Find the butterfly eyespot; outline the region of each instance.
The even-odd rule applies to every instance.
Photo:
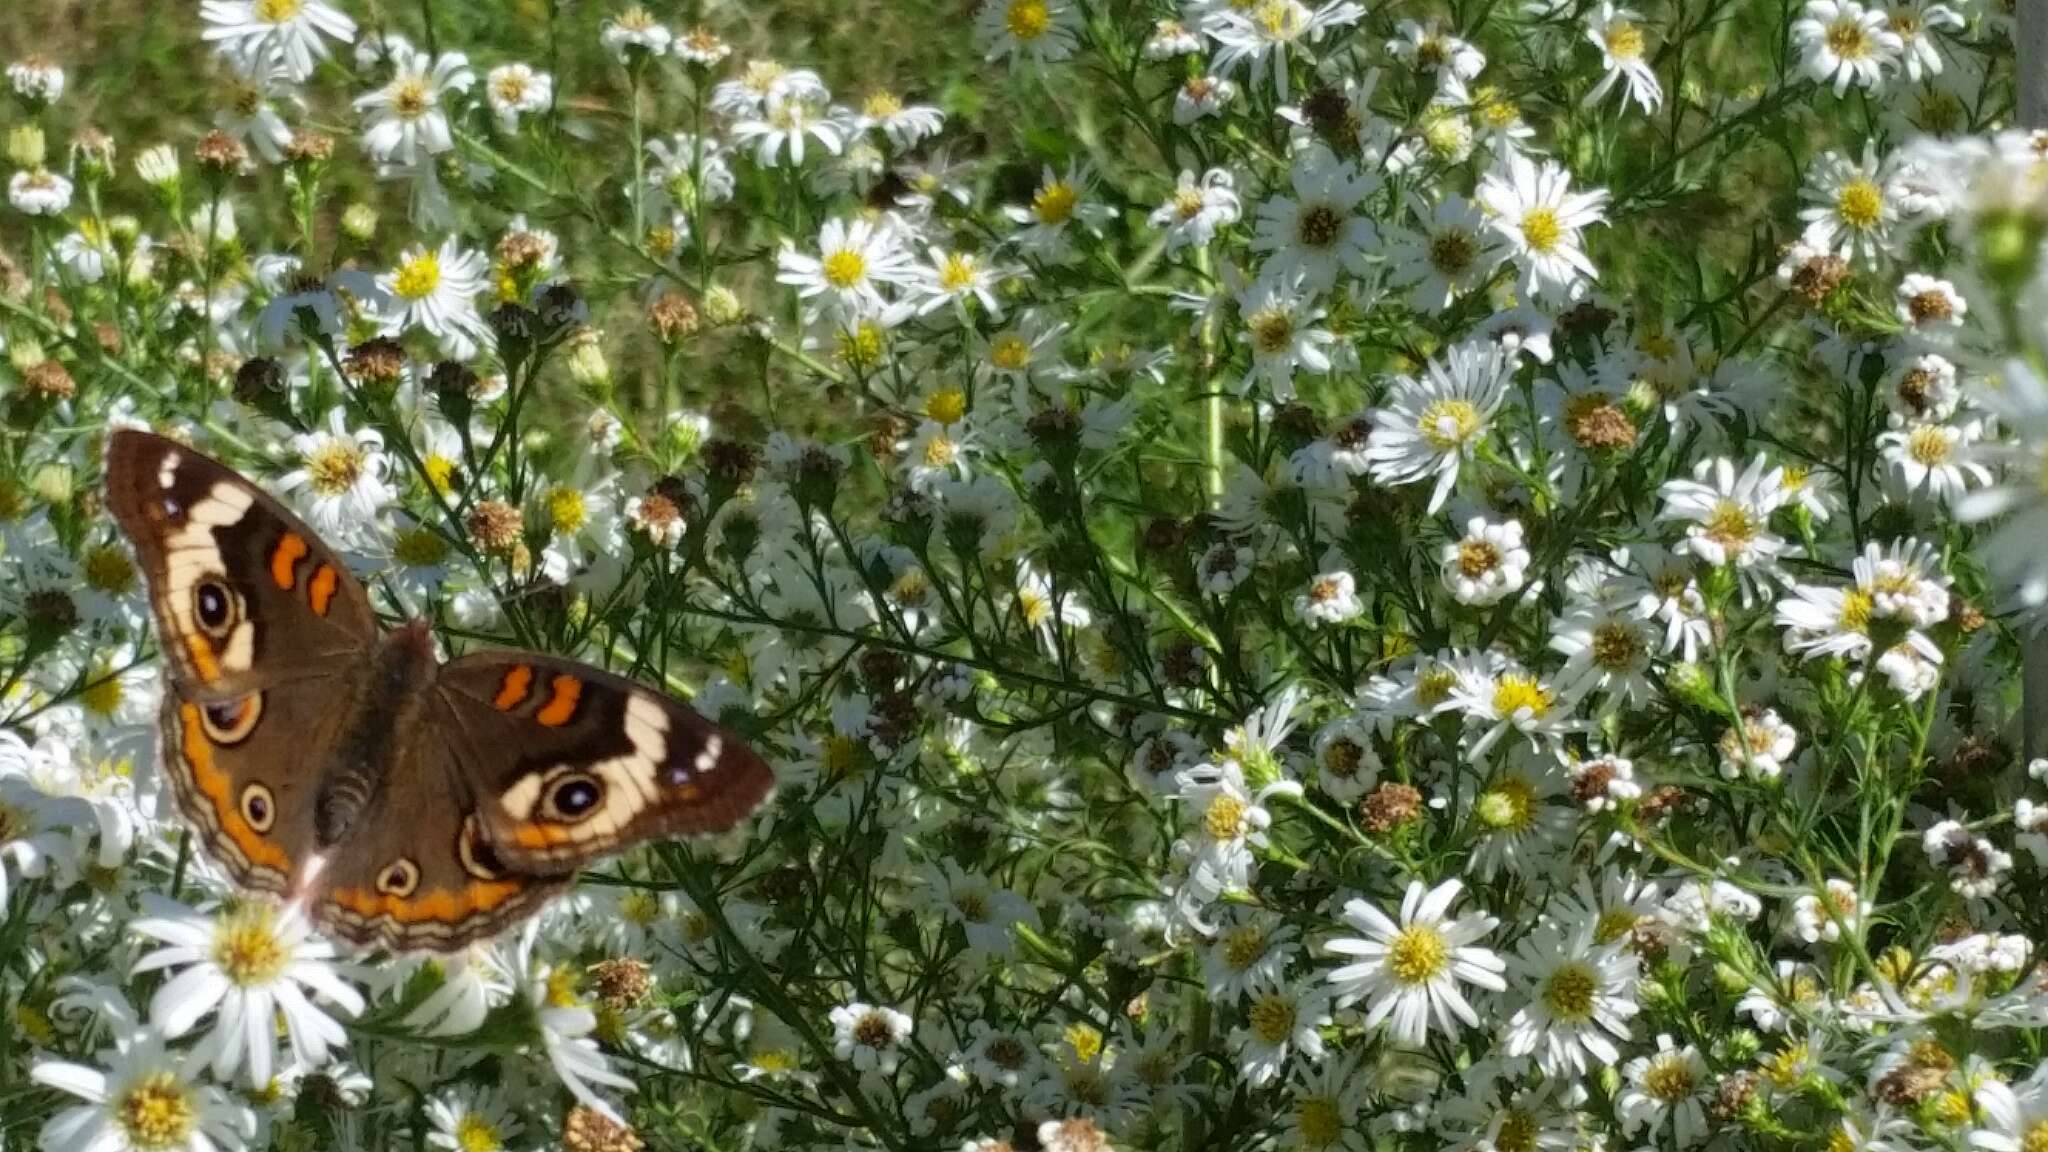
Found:
[[[598,809],[603,799],[603,786],[599,781],[585,774],[570,774],[562,777],[549,786],[544,797],[541,814],[546,819],[562,822],[573,823],[588,817]]]
[[[243,789],[239,799],[241,815],[251,828],[260,833],[268,832],[274,823],[276,813],[274,799],[269,789],[261,784],[250,784]]]
[[[376,885],[380,892],[402,898],[410,896],[417,888],[420,878],[418,866],[412,860],[400,858],[387,865],[377,876]]]
[[[253,693],[231,701],[204,705],[201,711],[203,728],[209,740],[219,746],[231,746],[246,740],[254,731],[263,711],[263,697],[261,693]]]
[[[472,812],[464,821],[458,837],[457,849],[458,857],[466,872],[476,878],[487,881],[497,880],[504,875],[503,865],[492,848],[481,836],[479,818]]]
[[[231,591],[218,578],[207,577],[200,580],[194,587],[193,595],[195,616],[200,626],[210,634],[219,635],[225,633],[233,621],[233,600]]]

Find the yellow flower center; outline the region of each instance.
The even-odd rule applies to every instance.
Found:
[[[887,119],[902,113],[904,106],[900,98],[893,93],[883,90],[877,90],[868,94],[863,103],[863,111],[868,116],[877,119]]]
[[[1854,17],[1844,16],[1831,23],[1826,32],[1825,40],[1829,49],[1841,60],[1851,62],[1864,60],[1872,54],[1872,44],[1860,21]]]
[[[191,1140],[197,1120],[197,1111],[190,1089],[171,1072],[161,1071],[149,1075],[129,1086],[113,1104],[112,1110],[123,1133],[132,1147],[153,1152],[185,1147]]]
[[[1502,555],[1500,549],[1486,540],[1476,539],[1459,542],[1456,563],[1461,575],[1468,579],[1476,580],[1498,569],[1501,565]]]
[[[1594,974],[1590,968],[1581,963],[1568,963],[1556,969],[1546,981],[1543,993],[1544,1002],[1554,1019],[1575,1023],[1591,1020],[1597,984]]]
[[[951,465],[959,456],[958,445],[942,433],[936,433],[927,440],[922,456],[924,465],[929,468],[942,468]]]
[[[1448,942],[1439,930],[1432,925],[1412,924],[1399,930],[1389,948],[1386,961],[1387,970],[1400,984],[1421,985],[1433,980],[1449,966],[1450,950]]]
[[[1263,930],[1255,924],[1242,924],[1227,931],[1222,940],[1222,957],[1227,967],[1236,972],[1245,972],[1266,954],[1266,936]]]
[[[1846,183],[1837,193],[1836,202],[1837,213],[1846,224],[1860,232],[1872,231],[1881,221],[1884,204],[1883,191],[1874,181],[1859,177]]]
[[[95,590],[112,595],[122,595],[133,589],[137,570],[127,551],[114,546],[102,546],[87,552],[82,567],[86,583]]]
[[[454,1136],[459,1152],[500,1152],[504,1142],[495,1125],[481,1115],[471,1112],[463,1115],[456,1125]]]
[[[1044,186],[1033,196],[1032,209],[1035,216],[1042,224],[1055,227],[1065,224],[1073,215],[1079,204],[1078,188],[1063,179]]]
[[[1309,1148],[1330,1148],[1339,1144],[1344,1134],[1344,1120],[1338,1101],[1328,1095],[1308,1095],[1298,1099],[1296,1106],[1296,1125],[1302,1144]]]
[[[1496,1152],[1532,1152],[1536,1148],[1539,1128],[1535,1117],[1527,1111],[1511,1107],[1504,1111],[1494,1143]]]
[[[1071,1047],[1077,1059],[1083,1064],[1094,1064],[1102,1054],[1103,1040],[1102,1033],[1092,1026],[1084,1022],[1075,1022],[1064,1030],[1063,1036]]]
[[[124,698],[124,690],[120,677],[111,673],[110,669],[103,666],[95,669],[80,697],[80,701],[88,711],[103,718],[112,716],[119,708]]]
[[[1514,833],[1525,831],[1533,825],[1537,808],[1533,790],[1525,780],[1511,778],[1497,784],[1480,795],[1475,806],[1475,815],[1480,823],[1494,830]]]
[[[544,997],[548,1006],[555,1008],[574,1008],[580,1005],[576,984],[576,971],[567,967],[556,967],[547,973]]]
[[[366,462],[366,453],[356,442],[337,438],[329,438],[306,455],[305,462],[309,482],[315,494],[324,497],[337,497],[350,491],[362,477]]]
[[[867,371],[881,363],[884,351],[884,333],[880,326],[870,321],[863,321],[852,329],[842,329],[837,336],[836,353],[841,361],[853,367],[858,371]]]
[[[1025,42],[1032,42],[1045,35],[1051,25],[1051,15],[1048,5],[1042,0],[1012,0],[1005,12],[1004,24],[1013,38]]]
[[[1450,452],[1464,447],[1478,431],[1483,420],[1476,405],[1461,399],[1438,399],[1430,402],[1424,409],[1418,421],[1418,430],[1426,442],[1437,452]]]
[[[967,399],[963,389],[947,387],[937,390],[927,397],[924,407],[924,413],[931,421],[944,425],[950,425],[964,418],[967,406]]]
[[[2048,1119],[2042,1119],[2034,1122],[2027,1130],[2021,1142],[2021,1152],[2048,1152]]]
[[[1914,461],[1926,467],[1936,467],[1948,463],[1953,455],[1953,442],[1946,429],[1935,425],[1920,425],[1910,433],[1907,443],[1908,453]]]
[[[448,553],[448,544],[432,531],[422,527],[415,527],[398,534],[394,547],[394,556],[402,566],[417,568],[427,568],[437,566],[445,561]]]
[[[1608,27],[1603,37],[1609,57],[1621,62],[1634,62],[1642,57],[1645,45],[1644,33],[1638,25],[1629,21],[1617,21]]]
[[[1837,622],[1838,626],[1846,631],[1861,633],[1867,632],[1874,610],[1872,595],[1859,589],[1851,589],[1844,594]]]
[[[1552,693],[1533,676],[1522,673],[1509,673],[1502,676],[1495,687],[1492,702],[1497,715],[1504,718],[1516,716],[1526,709],[1534,717],[1541,718],[1551,710],[1553,700]]]
[[[771,1048],[756,1051],[750,1055],[749,1062],[752,1067],[772,1076],[786,1075],[797,1070],[801,1066],[796,1052],[786,1048]]]
[[[1532,251],[1543,254],[1548,254],[1554,251],[1563,238],[1564,228],[1555,210],[1546,206],[1538,206],[1525,211],[1521,221],[1521,231],[1525,242]]]
[[[827,739],[822,750],[822,763],[827,779],[835,782],[856,774],[861,765],[861,745],[858,740],[848,735],[836,733]]]
[[[1272,1047],[1285,1043],[1293,1033],[1297,1012],[1292,1001],[1280,994],[1266,993],[1255,1000],[1248,1012],[1251,1033],[1263,1043]]]
[[[281,24],[291,20],[299,14],[303,8],[303,0],[257,0],[252,14],[257,22],[273,24]]]
[[[1448,699],[1457,682],[1455,672],[1445,665],[1433,665],[1418,674],[1415,692],[1418,705],[1424,708],[1432,708]]]
[[[1612,942],[1633,931],[1640,918],[1635,912],[1625,907],[1603,910],[1596,921],[1594,937],[1596,943],[1604,945]]]
[[[551,524],[558,533],[571,536],[584,526],[588,518],[587,504],[583,492],[571,486],[555,487],[547,496],[547,505]]]
[[[1022,335],[1013,331],[1004,331],[993,338],[990,344],[989,358],[997,368],[1009,371],[1020,371],[1029,366],[1032,356],[1031,345]]]
[[[213,944],[213,959],[232,983],[245,988],[271,984],[281,976],[291,960],[291,952],[277,934],[274,912],[266,905],[250,904],[234,912],[216,926]]]
[[[1756,517],[1735,501],[1723,499],[1716,504],[1704,525],[1704,533],[1708,539],[1731,551],[1741,552],[1756,538],[1760,530],[1760,525]]]
[[[941,288],[949,292],[958,292],[972,287],[976,282],[979,269],[975,256],[968,253],[951,253],[940,263],[938,280]]]
[[[1685,1059],[1677,1052],[1665,1052],[1655,1057],[1644,1078],[1644,1088],[1650,1096],[1668,1105],[1684,1101],[1693,1095],[1695,1088],[1694,1077]]]
[[[1184,220],[1192,220],[1199,216],[1204,206],[1204,200],[1200,190],[1193,188],[1184,188],[1176,191],[1174,198],[1175,211]]]
[[[1028,625],[1034,628],[1048,624],[1052,617],[1052,607],[1049,597],[1034,589],[1027,588],[1019,591],[1018,598],[1018,605],[1021,616]]]
[[[395,80],[390,88],[390,106],[401,119],[416,120],[423,118],[434,105],[433,94],[425,77],[415,74],[408,74]]]
[[[26,836],[30,823],[25,813],[10,805],[0,801],[0,846]]]
[[[822,262],[822,271],[826,280],[833,288],[843,291],[853,288],[863,282],[867,273],[867,263],[863,253],[855,249],[839,249],[827,255]]]
[[[1228,793],[1220,793],[1211,800],[1204,813],[1203,823],[1205,830],[1212,840],[1219,842],[1228,842],[1236,840],[1244,834],[1249,807],[1245,801]]]
[[[441,271],[437,252],[425,251],[402,264],[394,278],[393,289],[400,297],[408,301],[417,301],[432,295],[441,283]]]
[[[652,926],[659,919],[661,911],[660,899],[652,892],[642,889],[633,889],[620,900],[619,914],[626,922],[642,927]]]
[[[1283,42],[1295,40],[1304,29],[1306,12],[1295,0],[1266,0],[1253,9],[1252,21],[1268,41]]]

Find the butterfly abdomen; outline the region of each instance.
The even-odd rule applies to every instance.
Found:
[[[438,667],[431,636],[424,621],[416,621],[385,636],[371,658],[349,704],[348,718],[325,770],[315,804],[315,833],[323,849],[345,840],[365,812],[371,808],[391,770],[404,757],[407,744],[418,732],[423,700],[427,699]]]

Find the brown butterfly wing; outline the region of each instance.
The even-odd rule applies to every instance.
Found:
[[[769,766],[738,738],[661,692],[581,663],[535,653],[494,650],[466,655],[442,668],[439,684],[450,747],[480,804],[484,834],[501,859],[516,869],[558,875],[642,841],[663,837],[711,835],[733,829],[767,799],[775,783]]]
[[[266,684],[354,669],[378,639],[379,627],[362,587],[314,533],[278,501],[221,462],[167,438],[123,428],[108,438],[106,486],[109,510],[137,550],[169,668],[182,693],[196,697],[231,698]]]
[[[351,682],[360,675],[379,630],[364,593],[338,560],[282,505],[225,465],[175,441],[138,431],[118,430],[108,440],[106,487],[109,509],[137,549],[170,682],[161,717],[165,773],[181,811],[232,878],[244,887],[284,892],[311,851],[316,770],[338,738]]]
[[[546,876],[517,872],[500,860],[484,835],[479,803],[450,745],[458,737],[435,728],[431,716],[418,735],[417,745],[397,761],[346,840],[317,879],[307,904],[316,923],[330,934],[358,947],[381,946],[393,952],[448,952],[493,935],[533,913],[572,882],[569,874]]]

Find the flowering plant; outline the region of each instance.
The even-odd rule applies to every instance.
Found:
[[[983,0],[966,36],[991,66],[917,104],[851,68],[833,76],[780,62],[738,12],[557,5],[475,44],[341,0],[203,0],[190,30],[222,92],[209,127],[162,142],[83,124],[58,63],[13,64],[0,339],[0,1148],[137,1149],[1127,1148],[1588,1150],[2048,1148],[2041,874],[2048,864],[2048,761],[2025,762],[2015,669],[2048,592],[2048,135],[2013,128],[2011,12],[1937,0],[1363,5],[1346,0]],[[763,750],[779,777],[775,802],[734,837],[646,846],[593,871],[525,928],[450,957],[344,953],[291,907],[230,887],[163,801],[157,647],[135,561],[101,506],[106,431],[145,425],[221,455],[287,501],[356,569],[385,618],[426,617],[446,651],[507,642],[602,664],[683,697]]]

